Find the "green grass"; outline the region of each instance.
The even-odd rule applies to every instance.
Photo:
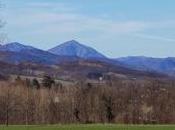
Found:
[[[9,127],[4,126],[0,126],[0,130],[175,130],[175,125],[103,125],[99,124],[97,125],[52,125],[44,126],[46,125],[40,126],[7,126]]]

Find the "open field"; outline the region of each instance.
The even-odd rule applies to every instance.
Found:
[[[8,127],[4,126],[0,126],[0,130],[175,130],[175,125],[54,125],[46,126],[42,125],[44,126],[10,126]]]

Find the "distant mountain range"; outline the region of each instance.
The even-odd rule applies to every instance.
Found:
[[[175,59],[174,57],[162,58],[155,58],[140,56],[134,56],[136,57],[132,56],[134,57],[126,57],[114,59],[117,61],[123,64],[123,66],[125,66],[132,69],[139,70],[149,71],[153,71],[166,74],[171,76],[175,76]]]
[[[59,64],[65,61],[72,62],[70,61],[84,60],[88,60],[99,61],[103,62],[120,67],[128,68],[133,70],[151,72],[156,72],[166,74],[173,76],[175,76],[175,58],[160,58],[138,57],[128,57],[113,59],[108,58],[94,49],[90,47],[84,45],[74,40],[71,40],[57,46],[46,51],[29,46],[28,46],[15,42],[0,46],[0,60],[1,62],[5,62],[13,64],[28,63],[33,63],[49,65],[54,65]]]

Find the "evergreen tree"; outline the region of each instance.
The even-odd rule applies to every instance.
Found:
[[[47,75],[46,74],[43,78],[42,82],[43,86],[50,89],[51,88],[54,83],[55,85],[55,82],[53,78]]]
[[[36,86],[36,89],[40,89],[40,83],[39,82],[35,77],[32,82],[32,84],[35,88]]]

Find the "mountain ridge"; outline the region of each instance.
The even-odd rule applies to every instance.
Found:
[[[60,58],[56,55],[52,54],[48,52],[31,46],[24,45],[20,43],[16,42],[11,42],[13,43],[10,43],[0,46],[0,61],[5,61],[5,62],[18,64],[22,62],[29,62],[45,64],[56,64],[58,59]]]
[[[24,45],[18,42],[10,42],[12,43],[8,43],[4,45],[1,45],[0,47],[0,51],[6,51],[19,52],[23,50],[29,50],[36,49],[34,47],[30,46]]]
[[[161,58],[157,58],[141,56],[134,56],[124,57],[113,59],[111,59],[100,53],[96,50],[91,47],[86,46],[74,40],[71,40],[52,48],[47,51],[39,49],[34,47],[21,44],[17,42],[14,42],[3,45],[0,46],[0,61],[5,62],[19,64],[19,63],[28,62],[44,64],[59,64],[60,62],[67,61],[74,61],[79,59],[99,61],[105,62],[109,64],[112,64],[118,66],[122,66],[135,70],[144,71],[148,71],[148,72],[152,71],[160,73],[162,73],[175,76],[175,58],[173,57]]]

